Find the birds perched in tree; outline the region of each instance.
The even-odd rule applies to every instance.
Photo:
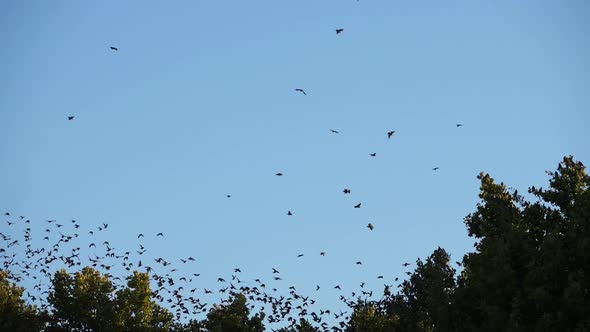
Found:
[[[355,205],[354,204],[354,208],[360,208],[362,203],[359,203]]]
[[[74,116],[69,116],[66,118],[70,121],[74,119],[76,117]]]
[[[335,29],[336,34],[339,34],[343,32],[345,30],[341,28],[337,29]]]
[[[371,223],[369,223],[366,227],[370,229],[372,231],[374,229],[374,225]]]
[[[114,51],[118,51],[118,48],[116,47],[110,46],[110,49]]]
[[[389,139],[394,135],[396,131],[394,130],[395,131],[391,131],[387,132],[388,139]]]
[[[303,89],[299,88],[298,88],[296,89],[295,90],[295,91],[300,92],[304,95],[306,95],[306,93]]]

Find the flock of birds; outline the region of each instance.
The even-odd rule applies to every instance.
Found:
[[[10,277],[16,282],[33,284],[25,294],[30,302],[37,304],[43,309],[49,308],[45,297],[51,290],[50,280],[54,272],[64,267],[71,271],[89,265],[110,276],[116,288],[124,287],[126,282],[116,272],[139,270],[148,272],[153,282],[153,299],[168,307],[178,319],[205,313],[215,308],[212,297],[205,303],[206,294],[232,295],[244,294],[248,299],[252,309],[259,309],[265,312],[267,323],[281,325],[286,321],[291,327],[301,318],[311,319],[317,326],[325,331],[342,331],[346,326],[348,311],[333,312],[328,308],[319,308],[313,296],[301,294],[292,284],[288,288],[288,295],[281,292],[282,273],[272,266],[267,277],[246,278],[237,266],[230,277],[219,276],[216,281],[220,286],[216,289],[199,288],[194,286],[201,274],[186,272],[197,259],[191,256],[170,260],[163,257],[148,257],[147,249],[142,242],[144,234],[137,234],[137,248],[133,250],[116,250],[103,235],[110,225],[103,223],[96,228],[86,230],[87,234],[81,233],[80,224],[75,220],[65,223],[49,219],[41,236],[34,241],[30,220],[23,216],[13,219],[8,211],[4,215],[6,224],[15,230],[19,227],[23,228],[22,238],[11,230],[6,233],[0,232],[0,262],[3,269],[11,272]],[[328,287],[339,291],[339,299],[349,308],[353,308],[358,298],[370,299],[374,292],[366,288],[363,281],[358,290],[345,293],[339,283]],[[384,295],[391,294],[392,284],[384,283]],[[396,130],[386,132],[387,140],[395,136]],[[375,224],[369,223],[365,226],[372,232],[375,228]],[[296,87],[295,92],[307,95],[304,89]],[[351,194],[351,189],[345,188],[341,191],[346,195]],[[224,304],[229,298],[220,298],[217,304]],[[337,35],[343,34],[344,29],[335,29]],[[75,120],[75,115],[68,115],[67,121]],[[112,52],[120,51],[118,47],[110,46]],[[332,134],[340,134],[339,130],[329,129]],[[315,285],[315,293],[323,288],[319,285]],[[164,237],[164,232],[158,232],[155,237]],[[395,277],[388,281],[398,282],[399,278]],[[358,203],[352,207],[359,209],[362,204]],[[372,158],[377,156],[375,152],[369,154]],[[362,265],[362,261],[356,261],[355,265]],[[289,210],[286,215],[292,216],[293,212]],[[285,176],[280,171],[275,176]],[[86,238],[89,243],[79,243]],[[386,279],[382,274],[376,279]],[[404,263],[403,267],[408,267],[410,263]],[[325,257],[326,251],[319,254]],[[436,172],[440,167],[433,167]],[[299,254],[298,259],[305,255]],[[459,123],[456,127],[464,126]]]
[[[83,229],[77,220],[63,223],[53,219],[45,221],[45,228],[35,239],[31,220],[22,215],[14,219],[9,212],[4,212],[4,221],[9,228],[0,233],[0,255],[1,269],[9,272],[9,277],[16,283],[29,285],[25,295],[28,302],[38,305],[43,310],[49,309],[46,296],[51,292],[51,280],[55,272],[65,267],[73,275],[84,266],[90,266],[109,276],[116,290],[124,288],[126,283],[119,273],[129,274],[136,270],[149,273],[152,280],[152,298],[172,311],[178,319],[187,319],[214,309],[219,305],[227,304],[231,296],[217,300],[210,297],[207,303],[204,299],[208,294],[231,295],[244,294],[250,302],[250,309],[264,312],[266,321],[271,324],[294,326],[301,317],[312,321],[325,331],[343,331],[347,323],[348,311],[333,312],[330,308],[319,308],[313,296],[299,292],[294,285],[288,286],[288,295],[283,292],[283,276],[277,268],[271,266],[267,277],[246,278],[239,267],[234,268],[230,276],[218,276],[216,281],[219,285],[216,289],[196,287],[201,274],[187,272],[198,259],[192,256],[170,259],[148,255],[146,246],[142,243],[145,237],[143,233],[137,235],[137,247],[133,250],[117,250],[108,240],[109,223],[102,223],[95,228]],[[338,291],[340,300],[349,308],[353,308],[359,298],[370,299],[375,293],[364,286],[367,282],[361,282],[359,290],[345,293],[341,284],[327,286]],[[391,294],[392,284],[385,283],[383,295]],[[153,237],[164,237],[164,232],[157,232]],[[315,285],[315,293],[322,289],[321,285]],[[400,277],[394,277],[392,281],[398,282]],[[336,324],[329,323],[330,319],[336,320]],[[382,274],[376,279],[386,279]],[[20,228],[22,236],[16,235]],[[358,260],[355,265],[363,265]],[[325,257],[326,251],[319,254]],[[411,263],[404,263],[407,268]],[[299,253],[298,258],[305,256]]]

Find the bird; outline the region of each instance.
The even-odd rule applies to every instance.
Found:
[[[407,263],[401,264],[405,267],[406,267],[410,265],[410,263],[405,262]]]
[[[435,167],[431,170],[436,171],[440,168],[439,167]]]
[[[273,268],[272,267],[273,273],[273,274],[277,274],[280,273],[277,269]]]
[[[362,265],[362,262],[360,261],[358,261],[354,264],[358,265]]]
[[[396,131],[394,130],[395,131],[391,131],[387,132],[388,139],[389,139],[394,135]]]
[[[227,194],[229,195],[226,195],[227,198],[231,198],[231,195]]]
[[[376,153],[370,153],[371,158],[372,157],[375,157],[376,155]]]
[[[325,256],[326,254],[326,253],[322,251],[323,252],[320,252],[321,257],[322,256]]]
[[[157,233],[156,236],[164,236],[164,234],[160,232],[161,233]]]
[[[351,192],[351,190],[346,188],[343,190],[344,195],[345,194],[350,194]]]
[[[288,211],[287,214],[288,216],[292,216],[293,215],[291,211]]]
[[[345,30],[341,28],[340,28],[339,29],[335,29],[336,34],[340,34]]]
[[[295,91],[300,92],[304,95],[306,95],[306,93],[303,89],[299,88],[298,88],[296,89],[295,90]]]
[[[299,254],[297,257],[299,258],[304,256],[304,254]]]
[[[374,229],[374,225],[371,223],[369,223],[366,227],[370,229],[372,231]]]
[[[339,134],[339,131],[332,129],[330,129],[331,132],[337,134]]]
[[[354,208],[360,208],[362,203],[358,203],[357,205],[354,205]]]
[[[277,176],[283,176],[283,173],[277,172],[279,173],[274,174]]]
[[[118,48],[116,47],[110,46],[110,49],[114,51],[118,51]]]
[[[459,123],[455,125],[457,126],[455,127],[461,127],[464,125]]]
[[[75,116],[68,116],[67,118],[69,121],[74,120]]]
[[[144,236],[144,235],[140,233],[137,237],[139,240],[139,238],[143,238]]]

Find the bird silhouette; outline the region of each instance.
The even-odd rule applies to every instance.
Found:
[[[137,237],[139,240],[139,238],[143,238],[144,236],[144,235],[140,233]]]
[[[339,34],[343,32],[345,30],[341,28],[337,29],[335,29],[336,34]]]
[[[283,173],[277,172],[279,173],[274,174],[277,176],[283,176]]]
[[[407,263],[401,264],[405,267],[406,267],[410,265],[410,263],[405,262]]]
[[[459,123],[455,125],[457,126],[455,127],[461,127],[464,125]]]
[[[156,236],[163,236],[165,235],[161,232],[159,233],[157,233]]]
[[[293,215],[291,211],[288,211],[287,214],[288,216],[292,216]]]
[[[337,134],[339,134],[339,131],[332,129],[330,129],[331,132]]]
[[[70,121],[74,119],[76,117],[74,116],[69,116],[66,118]]]
[[[391,131],[387,132],[388,139],[389,139],[394,135],[396,131]]]
[[[354,208],[360,208],[362,203],[359,203],[355,205],[354,204]]]
[[[435,167],[431,170],[435,171],[439,170],[439,167]]]
[[[305,254],[301,254],[297,255],[297,258],[303,257],[304,255]]]
[[[295,90],[295,91],[300,92],[304,95],[306,95],[306,93],[303,89],[299,88],[298,88],[296,89]]]
[[[351,192],[351,190],[346,188],[343,190],[344,195],[345,194],[350,194]]]
[[[370,153],[371,158],[372,157],[375,157],[376,155],[376,153]]]
[[[370,229],[372,231],[374,229],[374,225],[371,223],[369,223],[366,227]]]
[[[118,51],[118,48],[116,47],[111,46],[110,49],[114,51]]]

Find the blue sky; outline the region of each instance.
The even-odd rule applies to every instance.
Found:
[[[327,306],[337,303],[336,283],[349,292],[363,280],[379,291],[384,283],[375,276],[386,275],[386,282],[404,273],[401,264],[429,254],[441,245],[458,261],[474,242],[467,237],[462,219],[476,208],[478,189],[477,173],[483,171],[521,191],[547,183],[546,170],[553,170],[565,154],[589,164],[590,40],[590,2],[581,1],[308,1],[108,1],[94,2],[48,1],[1,1],[0,6],[0,124],[0,209],[30,218],[41,230],[44,219],[77,220],[86,228],[109,222],[108,240],[119,250],[136,249],[138,232],[147,235],[143,242],[153,257],[197,257],[190,269],[202,274],[199,287],[217,288],[216,277],[229,275],[233,267],[242,267],[244,279],[271,278],[271,266],[280,269],[285,280],[282,289],[292,285],[310,294],[318,283],[324,287],[315,297]],[[305,88],[306,96],[296,93],[294,88]],[[376,227],[372,233],[365,226],[370,222]],[[165,232],[165,238],[155,238],[156,232]],[[386,132],[397,130],[389,141]],[[350,187],[352,195],[341,193]]]

